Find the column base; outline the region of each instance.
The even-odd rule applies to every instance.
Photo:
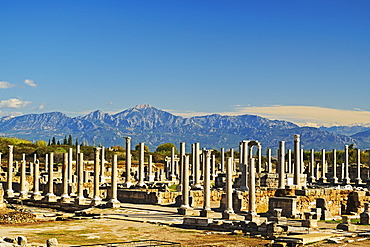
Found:
[[[327,183],[327,179],[328,178],[324,177],[319,179],[319,183]]]
[[[80,197],[76,197],[74,201],[74,204],[77,205],[84,205],[86,201],[86,199],[82,196]]]
[[[184,215],[189,216],[193,215],[194,211],[194,209],[189,207],[190,206],[181,206],[181,207],[177,209],[177,210],[180,215]]]
[[[126,188],[130,188],[135,185],[134,183],[130,182],[126,182],[126,184],[125,182],[123,186]]]
[[[203,209],[200,213],[200,217],[212,218],[214,217],[214,213],[213,211],[209,209],[205,210]]]
[[[155,180],[155,175],[149,175],[148,178],[149,183],[150,182],[154,182]]]
[[[51,193],[48,193],[44,198],[45,201],[48,202],[57,202],[57,198],[55,194]]]
[[[222,219],[231,220],[236,220],[236,214],[232,211],[224,211],[222,214]]]
[[[245,215],[245,220],[254,222],[258,223],[260,221],[260,217],[261,216],[257,215],[257,213],[247,213],[247,215]]]
[[[98,205],[102,204],[102,199],[100,197],[96,197],[92,199],[90,205],[94,206],[98,206]]]
[[[120,208],[120,204],[122,204],[116,199],[111,199],[107,204],[106,202],[106,207],[111,208]]]
[[[358,185],[362,184],[362,180],[360,178],[356,178],[355,180],[355,184]]]
[[[337,177],[333,177],[331,180],[332,185],[333,184],[337,184],[338,182],[338,178]]]
[[[28,199],[28,192],[26,191],[21,191],[19,197],[19,199]]]
[[[37,192],[33,194],[32,193],[31,199],[37,201],[41,200],[42,198],[42,197],[41,193]]]
[[[350,184],[350,178],[345,178],[342,180],[342,184],[345,185]]]
[[[71,200],[71,198],[66,194],[62,194],[60,200],[59,198],[58,202],[65,203],[69,203]]]
[[[191,189],[194,190],[203,190],[203,186],[199,184],[194,184],[196,185],[192,185]]]
[[[8,198],[13,198],[14,196],[14,191],[12,189],[8,189],[7,191],[6,189],[5,197]]]

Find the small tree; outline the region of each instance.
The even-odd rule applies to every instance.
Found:
[[[171,143],[160,144],[156,149],[156,152],[159,153],[166,155],[170,155],[171,154],[171,150],[174,146],[175,150],[175,153],[177,153],[177,149],[175,144]]]

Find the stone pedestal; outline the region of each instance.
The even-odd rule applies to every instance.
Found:
[[[180,215],[183,215],[190,216],[194,214],[194,209],[189,206],[187,206],[187,207],[183,205],[184,206],[182,206],[177,210]]]
[[[338,224],[336,228],[339,229],[340,229],[344,231],[356,231],[357,229],[356,225],[355,225],[350,222],[350,218],[347,216],[342,216],[342,223]]]
[[[370,223],[370,215],[369,206],[370,204],[368,203],[364,203],[365,207],[364,212],[363,211],[360,215],[360,224],[363,225],[369,225]]]
[[[204,210],[200,211],[200,217],[213,218],[214,216],[214,211],[213,211],[210,209],[202,209]]]

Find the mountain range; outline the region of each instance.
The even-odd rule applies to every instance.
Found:
[[[301,146],[305,149],[343,149],[344,144],[353,144],[362,149],[370,148],[370,128],[358,128],[358,132],[345,135],[344,126],[340,129],[324,129],[309,127],[301,127],[291,122],[269,119],[254,115],[225,116],[217,114],[187,118],[180,117],[146,104],[142,104],[113,115],[97,110],[84,116],[70,117],[60,112],[54,112],[38,114],[30,114],[14,117],[0,117],[0,136],[10,136],[32,140],[43,140],[47,141],[54,137],[58,140],[63,140],[65,136],[71,135],[75,138],[90,145],[124,146],[125,141],[122,137],[131,136],[133,146],[143,141],[152,150],[161,144],[170,142],[178,145],[179,142],[186,142],[188,151],[190,151],[190,143],[199,142],[203,148],[238,148],[239,141],[246,140],[258,140],[264,148],[270,147],[276,149],[281,141],[286,141],[286,148],[293,148],[293,139],[295,134],[301,135]]]

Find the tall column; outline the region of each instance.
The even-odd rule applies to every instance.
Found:
[[[191,215],[193,214],[193,210],[190,206],[189,199],[189,191],[190,193],[189,186],[189,156],[185,155],[184,155],[181,160],[183,161],[183,170],[182,174],[183,174],[182,184],[181,189],[182,187],[182,204],[180,208],[178,208],[178,213],[182,215]]]
[[[73,179],[72,180],[73,174],[73,149],[71,148],[69,148],[68,153],[68,182],[71,183],[72,183]],[[77,164],[76,162],[76,166],[77,168]]]
[[[362,183],[361,174],[361,153],[360,149],[357,149],[357,170],[356,168],[357,176],[355,180],[355,183],[358,185]]]
[[[78,176],[79,172],[79,164],[78,166],[79,162],[78,160],[79,158],[79,153],[81,153],[80,149],[80,145],[76,145],[76,176]]]
[[[48,172],[49,164],[49,154],[45,154],[44,170],[46,172]]]
[[[314,149],[311,149],[310,152],[311,153],[310,158],[309,176],[308,181],[309,179],[309,183],[314,183],[316,179],[315,176],[315,162]]]
[[[278,185],[280,189],[284,189],[285,187],[285,141],[280,141],[279,150],[279,160],[278,158],[279,164],[279,183]]]
[[[124,187],[129,188],[133,185],[132,181],[131,172],[131,137],[125,137],[126,141],[126,174]]]
[[[105,148],[103,145],[101,148],[100,165],[100,182],[103,183],[105,182]]]
[[[49,159],[48,174],[48,189],[47,193],[45,197],[45,200],[49,202],[53,202],[57,201],[57,199],[54,193],[54,167],[53,169],[54,161],[54,154],[52,151],[49,155]]]
[[[272,169],[271,154],[271,148],[267,148],[267,159],[268,159],[267,163],[267,167],[266,172],[268,173],[272,173]]]
[[[8,161],[7,174],[7,184],[6,197],[11,198],[15,197],[14,196],[14,192],[12,188],[13,172],[13,145],[9,145]]]
[[[345,150],[345,156],[344,171],[344,175],[343,184],[348,184],[350,183],[349,168],[349,156],[348,145],[346,145],[344,146]]]
[[[179,176],[179,184],[182,184],[182,175],[184,162],[183,161],[185,154],[185,142],[180,142],[180,155],[179,159],[180,165],[179,174],[178,178]]]
[[[22,199],[26,199],[28,191],[26,189],[26,165],[25,154],[23,154],[23,158],[21,164],[21,169],[20,176],[21,174],[20,181],[20,198]]]
[[[300,179],[300,160],[300,135],[294,135],[294,156],[295,154],[294,163],[294,185],[298,185],[296,186],[299,187],[301,186]]]
[[[176,172],[175,157],[175,148],[173,147],[171,147],[171,181],[176,181]]]
[[[95,206],[101,204],[100,191],[100,182],[99,184],[100,178],[99,180],[101,172],[100,169],[101,168],[100,163],[101,162],[100,157],[101,149],[100,147],[96,147],[95,149],[94,164],[94,190],[93,197],[91,202],[92,203],[90,204]]]
[[[249,198],[248,213],[245,217],[246,220],[254,221],[258,216],[257,214],[256,207],[256,197],[255,178],[255,159],[253,158],[250,159],[249,168],[249,195],[248,193]]]
[[[326,171],[326,155],[325,151],[327,150],[323,149],[322,150],[322,156],[321,160],[322,166],[322,172],[320,180],[321,183],[325,183],[327,182],[326,173],[325,175]]]
[[[234,172],[235,174],[235,163],[234,154],[234,150],[232,147],[230,150],[230,156],[232,159],[233,174]]]
[[[304,150],[302,149],[300,149],[300,160],[301,158],[300,163],[300,174],[304,174],[305,169],[304,164]]]
[[[244,191],[248,191],[248,161],[249,157],[248,150],[248,145],[249,141],[243,140],[242,143],[243,162],[242,167],[242,173],[241,184],[240,189]],[[228,162],[227,165],[228,167]],[[232,163],[232,160],[231,161]],[[232,169],[232,166],[231,167]]]
[[[34,164],[33,188],[33,193],[31,198],[34,200],[41,200],[42,197],[40,192],[39,189],[39,160],[36,160],[36,162]]]
[[[331,182],[334,184],[337,184],[338,183],[337,170],[337,164],[336,149],[333,149],[332,152],[333,168],[333,177]]]
[[[61,196],[61,202],[69,202],[69,198],[68,187],[69,165],[69,158],[70,154],[68,153],[64,153],[63,156],[62,177],[63,191],[63,192]]]
[[[222,217],[223,219],[234,220],[236,219],[236,214],[234,213],[232,199],[233,190],[232,189],[232,162],[231,158],[228,158],[227,160],[226,173],[226,207],[223,213],[222,212]],[[244,144],[242,149],[244,150]]]
[[[225,148],[221,148],[221,172],[224,173],[225,171]]]
[[[200,213],[200,216],[203,217],[213,217],[213,213],[215,213],[211,210],[210,199],[211,194],[210,174],[210,164],[211,154],[212,150],[203,150],[203,155],[205,163],[204,164],[204,202],[203,209]]]
[[[262,158],[262,149],[261,145],[258,145],[258,161],[256,169],[256,172],[259,173],[261,172]]]
[[[143,142],[139,143],[139,163],[138,180],[138,185],[139,187],[143,187],[145,186],[144,177],[145,177],[144,170],[144,157],[145,147]]]
[[[117,154],[115,154],[113,155],[112,166],[111,181],[110,200],[107,204],[108,207],[113,208],[118,208],[120,207],[120,203],[117,198],[117,187],[118,183],[117,178],[118,180],[117,158]]]
[[[242,167],[244,163],[243,150],[243,142],[239,142],[239,171],[242,171],[243,168]]]
[[[195,175],[193,189],[201,189],[203,188],[201,184],[200,183],[200,143],[195,143],[195,163],[194,168],[195,172],[194,173]]]
[[[77,157],[78,163],[78,173],[77,177],[78,185],[77,192],[77,196],[75,199],[75,204],[82,205],[80,204],[84,204],[85,200],[83,193],[84,186],[83,185],[84,166],[83,153],[78,153],[78,159]]]

